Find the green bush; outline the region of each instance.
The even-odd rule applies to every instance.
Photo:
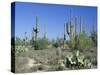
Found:
[[[90,36],[93,42],[93,45],[96,46],[97,46],[97,32],[95,31],[93,32],[91,32],[91,36]]]
[[[18,46],[23,46],[21,45],[26,46],[30,45],[30,40],[28,39],[24,39],[26,38],[22,39],[18,37],[16,37],[15,40],[15,45]],[[13,40],[13,39],[12,38],[12,40]]]
[[[93,44],[93,42],[91,38],[85,34],[83,33],[79,33],[79,34],[75,40],[75,38],[71,38],[67,43],[71,49],[75,49],[76,48],[80,50],[81,50],[87,47],[88,46],[92,46]]]
[[[91,38],[90,38],[86,35],[84,33],[80,33],[77,38],[77,45],[78,49],[82,50],[83,49],[87,47],[87,46],[91,46],[93,42],[92,42]]]
[[[28,47],[24,46],[15,46],[15,54],[17,54],[25,52],[29,50]]]
[[[18,37],[16,37],[15,41],[15,45],[22,45],[22,40]]]
[[[74,49],[75,45],[75,39],[73,38],[71,38],[68,42],[69,47],[72,49]]]
[[[34,45],[33,45],[35,50],[44,49],[48,48],[48,46],[49,42],[47,38],[40,38],[36,41],[35,41]]]
[[[61,38],[57,38],[56,40],[52,40],[51,45],[52,43],[53,47],[58,47],[63,45],[63,39]]]

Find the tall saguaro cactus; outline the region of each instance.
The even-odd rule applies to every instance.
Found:
[[[82,17],[80,15],[80,32],[82,32]]]
[[[37,40],[37,33],[39,32],[38,25],[38,16],[36,16],[36,24],[35,35],[35,40]]]
[[[26,46],[26,43],[28,39],[27,34],[27,32],[23,33],[25,34],[24,37],[25,37],[23,41],[24,41],[24,45]]]
[[[78,30],[78,17],[76,15],[75,20],[75,49],[77,49],[77,42]]]
[[[72,13],[70,8],[70,15],[69,19],[70,29],[70,39],[72,36],[72,19],[71,21],[72,17]]]
[[[75,36],[79,35],[78,34],[78,16],[76,16],[75,19]]]
[[[32,30],[32,43],[34,43],[35,39],[35,35],[34,28]]]
[[[64,48],[66,44],[66,21],[64,24],[64,43],[63,41],[64,44]]]
[[[44,38],[46,38],[46,23],[44,26]]]
[[[67,34],[70,35],[70,22],[68,22],[67,27]]]
[[[67,33],[71,39],[72,37],[73,39],[74,34],[73,30],[72,19],[71,11],[70,9],[70,14],[67,26]]]
[[[96,27],[94,21],[92,23],[92,27],[91,32],[94,33],[96,32]]]
[[[33,27],[32,36],[32,40],[35,41],[37,40],[37,35],[39,31],[38,24],[38,16],[36,16],[36,28]]]

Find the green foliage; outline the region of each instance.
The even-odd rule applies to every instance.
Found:
[[[17,54],[28,51],[28,47],[22,46],[15,46],[15,53]]]
[[[22,39],[18,37],[16,37],[15,41],[15,45],[18,46],[23,46],[21,45],[26,46],[30,45],[30,42],[28,38],[26,39],[27,38]]]
[[[97,46],[97,32],[93,31],[92,30],[91,36],[90,36],[95,46]]]
[[[75,39],[73,38],[71,38],[68,42],[69,47],[72,49],[74,49],[75,45]]]
[[[22,40],[18,37],[16,37],[15,41],[15,45],[22,45],[23,44]]]
[[[77,45],[78,49],[82,50],[83,49],[87,47],[87,46],[91,46],[93,42],[92,42],[91,38],[90,38],[86,35],[84,33],[80,33],[78,36],[77,41]]]
[[[63,45],[63,41],[65,41],[61,38],[57,38],[57,40],[52,43],[54,47],[58,47]]]
[[[34,46],[33,44],[35,50],[44,49],[48,48],[49,40],[46,38],[39,38],[38,40],[34,42]]]
[[[75,40],[75,38],[71,38],[67,43],[71,49],[75,49],[76,48],[80,50],[81,50],[89,46],[92,46],[93,44],[93,43],[92,39],[85,34],[83,33],[79,33],[79,34],[76,38]],[[75,48],[75,46],[76,46],[76,47]]]
[[[64,63],[66,66],[67,67],[73,69],[71,68],[77,69],[90,68],[91,68],[92,64],[90,60],[91,59],[86,58],[83,54],[82,56],[78,50],[76,51],[70,55],[67,55],[64,61]]]

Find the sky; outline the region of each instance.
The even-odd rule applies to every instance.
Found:
[[[53,4],[44,4],[36,3],[20,2],[16,2],[15,5],[15,16],[14,14],[15,18],[15,36],[17,36],[21,38],[25,37],[24,36],[24,33],[27,32],[27,36],[31,38],[32,34],[32,28],[36,26],[36,16],[38,16],[38,20],[39,30],[38,37],[43,37],[44,33],[44,26],[46,26],[46,31],[47,35],[46,33],[47,38],[52,39],[54,39],[58,37],[60,38],[63,37],[64,29],[64,22],[68,22],[68,19],[70,14],[70,10],[71,8],[72,18],[72,22],[74,27],[75,25],[75,18],[76,16],[80,17],[81,15],[82,19],[82,24],[83,26],[87,25],[88,34],[90,34],[90,32],[94,21],[94,23],[97,28],[97,9],[96,7],[82,6],[67,5]],[[79,30],[79,17],[78,19],[78,32]],[[66,39],[69,39],[69,37],[70,36],[66,35]]]

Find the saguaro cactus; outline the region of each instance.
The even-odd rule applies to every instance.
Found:
[[[73,30],[72,19],[71,21],[72,18],[71,11],[70,9],[70,14],[67,26],[67,33],[71,39],[72,38],[73,38],[74,35]]]
[[[35,36],[34,27],[32,30],[32,44],[35,40]]]
[[[23,33],[25,34],[24,37],[25,37],[23,41],[24,41],[24,43],[25,47],[28,39],[27,34],[27,32]]]
[[[75,36],[79,35],[78,34],[78,16],[76,16],[75,19]]]
[[[38,16],[36,16],[36,24],[35,35],[35,40],[37,40],[37,33],[39,32],[38,25]]]
[[[88,34],[88,26],[89,25],[85,24],[86,28],[85,26],[85,33]]]
[[[36,16],[36,28],[33,27],[32,34],[32,42],[33,42],[37,40],[37,35],[39,31],[38,24],[38,16]]]
[[[83,25],[83,29],[82,32],[85,33],[85,25]]]
[[[46,23],[44,26],[44,38],[46,38]]]
[[[82,32],[82,17],[80,15],[80,32]]]
[[[64,24],[64,48],[66,44],[66,21]]]
[[[67,34],[70,35],[70,23],[68,21],[67,28]]]
[[[77,49],[77,41],[78,29],[78,17],[76,15],[75,20],[75,49]]]

